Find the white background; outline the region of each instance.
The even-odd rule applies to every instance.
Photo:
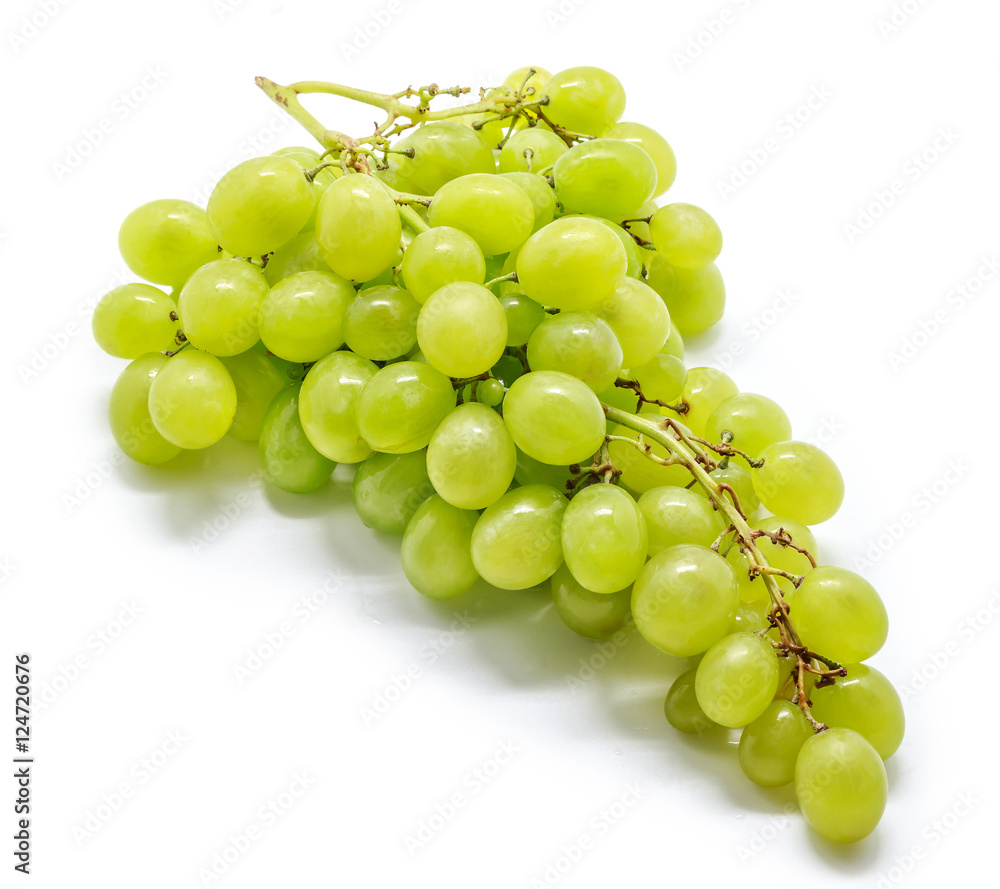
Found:
[[[13,780],[3,781],[1,886],[539,886],[559,863],[558,886],[699,885],[930,886],[962,884],[993,861],[997,812],[995,669],[1000,603],[994,582],[996,284],[979,274],[998,246],[997,4],[981,0],[915,3],[867,2],[511,2],[468,11],[442,0],[395,0],[390,4],[206,0],[153,3],[93,0],[11,0],[0,15],[4,96],[0,260],[3,264],[3,490],[0,524],[3,683],[0,756],[13,756],[13,652],[32,652],[35,688],[34,873],[28,880],[12,871]],[[157,471],[119,461],[105,421],[105,402],[120,365],[92,344],[88,315],[97,298],[127,274],[115,250],[118,222],[137,204],[166,195],[202,201],[220,172],[249,155],[309,141],[256,91],[252,78],[327,79],[388,91],[429,82],[487,85],[529,62],[551,69],[597,63],[621,77],[629,96],[625,118],[655,126],[676,148],[680,175],[668,198],[705,205],[723,225],[729,305],[724,323],[689,349],[689,362],[726,365],[742,388],[774,396],[791,414],[797,437],[822,441],[848,479],[844,509],[817,532],[824,560],[862,569],[883,594],[893,619],[890,640],[874,662],[904,690],[909,734],[889,766],[890,804],[875,836],[846,850],[820,842],[788,808],[791,791],[763,792],[742,778],[730,743],[679,737],[662,719],[662,698],[679,665],[633,638],[577,689],[568,686],[596,649],[561,628],[544,592],[479,593],[440,607],[411,592],[398,569],[398,543],[363,529],[350,508],[349,472],[307,498],[262,490],[253,448],[231,441]],[[362,135],[372,115],[331,101],[314,105],[328,125]],[[284,644],[241,683],[234,669],[277,633]],[[771,139],[776,150],[733,191],[733,169]],[[232,862],[222,877],[198,877],[219,855]],[[423,823],[435,826],[422,849],[406,848]],[[465,803],[448,820],[435,813],[457,793]],[[383,714],[365,720],[383,695],[393,699]],[[849,231],[869,204],[878,218]],[[298,798],[280,796],[298,780],[308,786]],[[958,284],[979,294],[958,306]]]

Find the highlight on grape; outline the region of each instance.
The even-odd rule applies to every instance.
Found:
[[[722,368],[686,366],[684,339],[716,325],[725,310],[721,229],[701,206],[661,199],[676,179],[676,159],[668,141],[651,126],[625,119],[626,91],[617,76],[582,65],[555,73],[527,66],[463,102],[470,88],[428,86],[387,95],[316,80],[282,86],[261,76],[256,85],[318,143],[241,161],[218,181],[203,207],[184,200],[158,199],[134,209],[121,224],[118,247],[127,266],[146,283],[123,283],[101,299],[93,314],[94,338],[106,353],[129,362],[110,391],[110,430],[124,455],[155,466],[230,436],[258,449],[264,483],[303,495],[327,484],[337,463],[354,466],[352,500],[364,525],[401,539],[402,570],[415,592],[436,600],[456,599],[482,580],[507,591],[546,586],[567,629],[596,641],[600,662],[581,662],[581,682],[632,638],[689,661],[664,698],[665,719],[678,731],[704,736],[739,728],[739,765],[750,780],[766,788],[794,784],[800,809],[816,832],[835,842],[856,842],[873,832],[888,801],[884,761],[898,749],[905,726],[900,697],[870,660],[886,642],[889,615],[877,591],[860,574],[822,561],[811,527],[829,520],[841,507],[845,483],[834,461],[817,445],[795,439],[789,414],[765,394],[743,392]],[[355,138],[323,124],[301,104],[311,94],[339,95],[378,109],[381,120],[370,135]]]

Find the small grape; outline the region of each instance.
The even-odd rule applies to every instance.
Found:
[[[776,402],[764,396],[751,393],[738,393],[719,403],[709,417],[705,425],[705,437],[712,442],[722,442],[723,431],[732,433],[731,444],[755,458],[769,445],[791,439],[791,425],[786,413]]]
[[[645,519],[648,531],[649,553],[652,556],[679,544],[693,544],[708,547],[717,539],[724,529],[725,525],[719,512],[703,497],[691,490],[677,486],[659,486],[646,491],[639,499],[638,506]]]
[[[370,176],[355,174],[341,177],[327,189],[319,203],[316,224],[316,237],[320,254],[334,272],[349,280],[360,282],[374,278],[393,262],[397,254],[402,230],[398,209],[393,199],[379,181]]]
[[[149,390],[149,412],[156,430],[168,441],[183,449],[199,449],[207,447],[222,439],[228,431],[235,415],[237,406],[237,393],[231,377],[218,357],[188,347],[174,356],[156,373]]]
[[[424,304],[432,293],[445,285],[459,281],[467,281],[478,284],[484,284],[486,268],[483,254],[475,240],[463,231],[447,226],[438,226],[416,236],[404,252],[401,267],[402,278],[407,288],[419,303]]]
[[[431,365],[447,376],[459,378],[476,376],[489,370],[502,356],[508,337],[506,316],[500,302],[492,292],[481,285],[469,282],[456,282],[444,286],[431,295],[420,309],[416,326],[417,341],[423,354]]]
[[[568,147],[563,139],[551,131],[540,127],[532,127],[515,132],[507,141],[500,153],[499,168],[500,174],[518,172],[537,172],[553,165],[559,157],[568,151]]]
[[[687,203],[675,203],[664,206],[655,212],[649,222],[650,235],[656,250],[670,265],[680,269],[695,270],[703,268],[714,262],[722,250],[722,234],[715,220],[702,208]]]
[[[407,290],[393,286],[377,286],[362,290],[347,307],[343,317],[343,334],[348,347],[356,353],[374,361],[385,361],[401,357],[413,349],[417,342],[417,319],[421,309],[420,305]]]
[[[475,511],[463,510],[450,505],[435,493],[418,506],[409,522],[403,535],[401,554],[402,569],[408,581],[419,593],[432,599],[443,600],[454,598],[469,589],[479,578],[471,556],[472,535],[479,517]]]
[[[189,278],[180,293],[178,308],[186,337],[194,346],[218,356],[231,356],[246,351],[259,340],[260,309],[268,290],[267,282],[260,270],[248,262],[236,258],[218,260],[201,267]]]
[[[490,407],[495,407],[500,405],[505,397],[506,391],[502,383],[495,379],[491,378],[480,382],[476,390],[476,401]]]
[[[180,323],[170,317],[177,309],[173,299],[161,290],[153,286],[139,283],[132,283],[116,287],[101,298],[94,310],[92,321],[92,329],[95,340],[103,350],[114,357],[133,359],[150,352],[158,352],[173,349]]]
[[[289,361],[305,363],[318,360],[341,346],[344,341],[344,315],[356,295],[354,288],[347,280],[329,271],[315,271],[309,270],[290,275],[272,286],[260,306],[259,330],[261,339],[272,353]]]
[[[697,367],[688,369],[681,395],[681,401],[687,405],[687,410],[682,416],[683,421],[697,436],[702,436],[705,431],[705,425],[715,409],[722,401],[738,392],[738,388],[731,378],[722,371],[709,367]]]
[[[459,177],[443,185],[435,194],[430,206],[428,219],[432,227],[449,226],[469,234],[478,244],[484,255],[504,254],[522,245],[532,233],[535,220],[534,204],[522,188],[503,177],[481,173],[474,173]]]
[[[638,383],[644,396],[651,399],[673,404],[681,393],[687,372],[684,362],[674,356],[661,351],[648,361],[630,370],[630,378]]]
[[[626,141],[638,145],[653,159],[657,174],[656,184],[652,197],[658,197],[668,190],[676,178],[676,157],[669,143],[656,131],[643,124],[619,121],[602,134],[607,138]],[[637,218],[642,214],[635,214]]]
[[[759,457],[765,463],[754,472],[754,486],[764,506],[773,513],[789,515],[809,525],[822,523],[832,517],[840,508],[844,495],[844,481],[839,469],[830,457],[814,445],[796,441],[783,441],[768,446],[760,452]]]
[[[595,392],[604,391],[616,381],[623,359],[623,353],[615,334],[607,323],[596,315],[582,312],[562,312],[556,315],[547,316],[537,325],[527,342],[527,360],[533,371],[560,371],[581,380]]]
[[[500,302],[507,320],[507,346],[520,346],[526,344],[534,330],[548,317],[542,306],[522,293],[514,291],[501,295]]]
[[[723,317],[726,301],[726,293],[722,276],[714,262],[696,270],[681,269],[671,265],[658,254],[648,266],[647,282],[660,296],[665,303],[675,326],[685,336],[692,336],[709,329]]]
[[[194,204],[184,200],[162,199],[144,204],[129,213],[121,225],[118,236],[119,250],[127,266],[137,275],[154,283],[179,288],[197,268],[217,258],[219,249],[206,211]]]
[[[309,370],[303,382],[299,397],[299,413],[303,429],[310,443],[328,459],[342,463],[357,463],[372,455],[372,449],[360,434],[356,416],[356,406],[365,385],[380,369],[367,359],[349,352],[333,352],[316,362]]]
[[[744,726],[758,718],[765,710],[774,697],[780,681],[780,667],[770,640],[750,633],[739,632],[727,635],[710,647],[697,667],[696,692],[699,704],[711,720],[730,727]]]
[[[739,742],[739,763],[745,775],[756,784],[766,787],[776,787],[785,785],[794,781],[796,760],[803,745],[814,734],[800,707],[785,700],[775,700],[769,704],[762,714],[744,728]]]
[[[625,108],[626,96],[621,82],[612,74],[600,68],[589,66],[577,66],[557,72],[545,83],[544,92],[549,98],[545,114],[557,124],[573,132],[595,135],[605,132],[610,126],[619,120]]]

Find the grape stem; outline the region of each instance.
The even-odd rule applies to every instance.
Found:
[[[628,389],[636,393],[638,400],[637,411],[641,409],[644,404],[654,404],[673,411],[679,414],[685,414],[688,410],[688,405],[683,402],[677,405],[671,405],[659,400],[646,397],[643,393],[640,384],[634,380],[619,377],[614,383],[615,387],[619,388]]]
[[[508,281],[517,283],[518,279],[516,272],[511,272],[511,273],[497,277],[485,283],[483,286],[490,289],[493,285]]]

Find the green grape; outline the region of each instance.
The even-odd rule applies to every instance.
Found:
[[[225,436],[235,416],[237,405],[237,393],[231,377],[218,357],[188,347],[174,356],[156,373],[149,390],[149,412],[156,430],[169,442],[183,449],[200,449],[212,445]]]
[[[105,352],[115,357],[133,359],[150,352],[170,350],[175,347],[175,337],[180,326],[179,321],[171,319],[171,313],[176,313],[177,307],[172,298],[156,287],[139,283],[130,283],[115,288],[103,296],[95,308],[92,318],[92,329],[95,340]]]
[[[498,500],[508,489],[513,479],[516,461],[515,446],[501,417],[489,407],[476,403],[467,403],[458,407],[444,418],[433,433],[428,446],[426,461],[428,474],[436,492],[453,505],[463,509],[483,509]]]
[[[683,487],[692,482],[692,476],[689,470],[679,464],[664,466],[649,459],[634,446],[622,441],[612,441],[609,445],[609,452],[612,464],[622,473],[619,480],[632,491],[641,494],[660,486],[676,486]],[[639,433],[627,427],[617,426],[612,431],[612,435],[631,439],[637,442]],[[647,439],[646,444],[650,445],[652,455],[665,460],[668,456],[667,450],[657,443]]]
[[[685,354],[685,348],[682,336],[676,325],[672,323],[670,334],[663,348],[664,352],[673,356],[683,361]]]
[[[902,703],[898,694],[887,678],[878,670],[863,664],[846,665],[847,677],[837,677],[835,684],[816,688],[811,695],[812,703],[811,710],[814,718],[831,726],[851,729],[862,735],[884,760],[889,758],[901,744],[905,728],[905,720]]]
[[[714,263],[722,248],[722,234],[715,220],[702,208],[687,203],[674,203],[662,207],[655,212],[649,222],[650,235],[656,250],[669,264],[678,269],[697,270]]]
[[[602,223],[582,217],[564,217],[547,225],[531,236],[517,254],[516,269],[520,285],[526,295],[543,305],[568,310],[589,309],[607,299],[624,278],[627,267],[627,257],[619,237]]]
[[[419,450],[399,455],[376,453],[358,465],[352,484],[353,503],[360,518],[366,526],[386,534],[403,534],[416,510],[435,492],[428,475],[426,451]]]
[[[334,272],[352,281],[367,281],[382,272],[396,258],[402,231],[398,209],[393,199],[382,185],[373,177],[360,174],[343,176],[328,188],[319,203],[316,222],[316,238],[320,254]]]
[[[577,473],[571,472],[569,466],[559,466],[541,462],[529,456],[518,448],[516,454],[515,481],[520,485],[543,484],[565,493],[568,491],[567,484]]]
[[[551,577],[551,592],[556,611],[565,624],[574,632],[585,637],[600,641],[609,639],[626,626],[630,619],[631,588],[628,588],[610,593],[596,593],[585,588],[575,578],[564,563]]]
[[[634,414],[638,412],[638,396],[634,390],[613,385],[597,395],[602,403],[626,412]],[[617,425],[608,420],[608,433],[612,432]]]
[[[721,402],[739,391],[734,381],[722,371],[709,367],[696,367],[688,369],[681,395],[681,401],[687,405],[687,410],[682,416],[684,423],[696,436],[703,436],[706,424],[713,411]]]
[[[719,514],[706,499],[693,491],[679,486],[660,486],[646,491],[639,499],[638,506],[645,520],[648,531],[649,553],[652,556],[679,544],[690,544],[708,547],[719,537],[726,525]]]
[[[518,358],[512,355],[503,355],[490,370],[491,375],[502,383],[505,387],[509,387],[516,380],[525,373],[524,366]]]
[[[589,66],[576,66],[556,73],[545,83],[544,92],[550,100],[546,106],[546,115],[557,124],[573,132],[591,135],[603,133],[613,124],[619,120],[625,108],[626,96],[621,82],[612,74],[600,68]]]
[[[568,501],[561,492],[543,485],[528,485],[512,489],[484,511],[476,524],[471,541],[472,560],[479,575],[490,584],[502,589],[525,589],[538,585],[551,577],[563,562],[560,536],[561,520]]]
[[[887,638],[888,619],[884,605],[876,590],[862,577],[846,569],[834,566],[820,566],[809,572],[799,587],[786,595],[796,629],[810,649],[841,663],[860,663],[879,651]]]
[[[218,244],[235,256],[252,257],[261,256],[277,249],[299,233],[313,212],[315,203],[314,190],[298,163],[287,157],[264,156],[247,160],[228,171],[216,185],[208,200],[207,215]]]
[[[795,768],[795,789],[799,805],[810,826],[826,839],[838,843],[854,842],[865,838],[875,829],[884,811],[887,800],[887,778],[882,760],[868,742],[858,733],[846,728],[831,728],[808,739],[800,751]]]
[[[269,358],[250,350],[238,355],[221,359],[235,386],[237,397],[236,412],[227,434],[240,441],[255,442],[259,440],[265,414],[274,398],[286,385],[286,378]]]
[[[281,490],[292,493],[307,493],[315,490],[327,482],[336,464],[314,448],[304,432],[299,413],[300,385],[292,385],[283,389],[273,398],[264,415],[259,438],[259,451],[262,473],[268,482]]]
[[[615,124],[602,134],[606,138],[626,141],[635,144],[646,152],[653,161],[657,174],[656,183],[652,197],[658,197],[668,190],[676,178],[676,158],[671,146],[658,132],[643,124],[628,122],[620,122]]]
[[[753,486],[753,478],[750,470],[735,462],[735,458],[731,458],[726,468],[719,467],[708,474],[719,484],[725,484],[732,488],[738,499],[740,508],[745,516],[750,517],[756,512],[760,505],[759,499]],[[699,484],[696,491],[701,495],[707,498],[707,493]],[[723,489],[724,494],[732,503],[733,499],[731,494]]]
[[[285,278],[302,272],[317,271],[330,272],[330,268],[320,254],[314,231],[307,231],[297,235],[273,253],[262,271],[269,285],[273,287]]]
[[[188,279],[180,293],[178,308],[186,338],[197,347],[218,356],[231,356],[246,351],[259,340],[259,320],[261,304],[268,292],[267,282],[260,270],[245,260],[232,258],[218,260],[201,267]]]
[[[480,382],[476,390],[476,401],[489,407],[495,407],[500,405],[505,397],[506,391],[502,383],[495,379],[491,378]]]
[[[501,173],[500,178],[512,182],[524,191],[531,201],[534,211],[534,220],[532,228],[532,234],[551,222],[556,210],[556,199],[552,188],[542,176],[525,172]]]
[[[741,595],[741,603],[738,607],[729,628],[729,633],[757,633],[769,628],[768,613],[770,609],[770,600],[766,598],[759,598],[754,601],[748,602],[742,601]]]
[[[509,180],[492,174],[473,173],[456,178],[442,186],[435,194],[430,206],[428,220],[432,227],[447,226],[459,229],[472,237],[486,256],[507,253],[523,244],[531,234],[535,219],[534,204],[522,188]]]
[[[651,199],[641,204],[637,209],[631,210],[614,218],[614,223],[624,231],[623,223],[629,219],[628,231],[646,241],[650,240],[649,228],[647,220],[660,208],[655,200]],[[650,254],[646,258],[650,261],[656,254],[652,247],[639,248],[643,255]]]
[[[613,232],[621,243],[626,255],[626,277],[638,278],[641,273],[642,265],[639,255],[639,249],[635,241],[622,226],[600,216],[583,215],[582,218],[592,219],[599,222]]]
[[[356,413],[357,425],[362,437],[374,450],[389,453],[408,453],[426,447],[439,423],[455,406],[456,394],[449,378],[430,365],[411,361],[389,364],[377,372],[365,385],[357,402]]]
[[[299,413],[304,433],[314,448],[329,459],[342,463],[357,463],[372,455],[372,449],[362,437],[356,417],[356,407],[365,384],[380,370],[373,362],[349,352],[333,352],[316,362],[309,370],[303,382],[299,398]]]
[[[534,371],[519,377],[510,387],[504,401],[504,419],[515,443],[528,455],[545,463],[567,465],[583,462],[597,452],[604,440],[606,428],[603,409],[595,394],[585,383],[567,374],[553,371]]]
[[[767,537],[761,537],[756,540],[756,546],[770,565],[795,575],[804,575],[812,571],[812,564],[807,556],[792,548],[775,542]],[[795,544],[807,550],[815,560],[819,558],[817,543],[812,531],[804,524],[790,517],[784,516],[769,516],[755,523],[757,529],[772,533],[787,532]],[[776,575],[775,580],[780,588],[787,593],[793,591],[792,581]]]
[[[739,632],[727,635],[710,647],[697,667],[696,692],[699,703],[710,719],[729,728],[744,726],[758,718],[767,708],[777,692],[781,670],[770,640],[750,633]]]
[[[503,308],[493,292],[479,284],[461,281],[446,285],[433,293],[420,309],[416,327],[417,341],[423,354],[431,365],[445,375],[457,378],[476,376],[489,370],[503,354],[508,334],[506,318]]]
[[[108,416],[113,437],[125,455],[138,462],[150,465],[162,464],[172,459],[181,452],[181,448],[167,440],[157,431],[150,416],[149,403],[149,391],[155,377],[169,359],[158,353],[149,353],[135,359],[122,372],[116,381],[110,395]]]
[[[811,727],[800,708],[796,705],[784,700],[775,700],[770,703],[762,714],[744,728],[739,742],[739,763],[744,774],[754,783],[764,787],[779,787],[794,781],[796,760],[803,745],[813,734]]]
[[[568,147],[563,139],[550,130],[539,127],[532,127],[515,132],[507,141],[501,151],[498,170],[501,174],[519,172],[538,172],[553,165],[559,157],[567,152]]]
[[[376,362],[399,358],[411,350],[417,343],[417,318],[422,307],[407,290],[393,286],[375,286],[361,291],[347,307],[343,320],[343,334],[349,349]]]
[[[724,431],[732,433],[732,445],[756,458],[768,445],[787,440],[791,437],[791,425],[786,413],[776,402],[764,396],[751,393],[739,393],[726,399],[715,408],[705,425],[705,437],[712,442],[721,442]]]
[[[556,315],[546,316],[534,330],[527,342],[527,360],[533,371],[559,371],[579,379],[595,392],[602,392],[614,384],[622,364],[623,354],[615,334],[607,323],[595,314],[582,312],[563,312]]]
[[[507,346],[521,346],[527,343],[535,329],[548,317],[543,307],[520,292],[510,292],[500,296],[500,304],[504,311],[507,321]]]
[[[664,711],[667,721],[672,727],[681,732],[700,736],[717,725],[704,712],[698,703],[695,688],[696,668],[692,668],[679,675],[672,684],[667,694],[664,704]]]
[[[709,329],[723,317],[726,301],[725,286],[720,272],[714,263],[696,270],[688,270],[674,267],[657,255],[648,266],[647,282],[660,296],[666,304],[674,325],[685,336],[692,336]]]
[[[727,561],[733,568],[737,578],[739,596],[742,603],[747,604],[753,604],[765,609],[770,608],[770,601],[764,580],[759,576],[750,574],[748,558],[740,551],[739,546],[732,546],[725,557]]]
[[[394,149],[401,151],[413,149],[414,155],[412,159],[397,155],[400,173],[410,185],[406,190],[429,195],[435,194],[446,183],[460,176],[473,173],[495,173],[496,165],[490,145],[479,132],[461,123],[453,121],[437,121],[423,125],[395,143]]]
[[[587,213],[611,218],[623,215],[651,198],[656,185],[657,175],[656,167],[649,155],[638,146],[626,141],[611,139],[595,139],[578,143],[557,158],[552,171],[557,199],[567,212]]]
[[[319,153],[310,148],[302,146],[290,146],[278,149],[270,154],[276,157],[288,157],[296,161],[299,165],[305,169],[311,169],[320,164],[321,160]]]
[[[839,469],[830,457],[820,449],[810,444],[796,441],[783,441],[768,446],[759,453],[765,464],[753,473],[754,486],[763,505],[773,513],[787,514],[809,525],[819,524],[831,518],[840,508],[844,495],[844,481]]]
[[[682,390],[687,371],[684,362],[674,356],[661,351],[648,361],[630,371],[630,378],[638,382],[645,397],[669,403],[674,403]]]
[[[615,291],[604,299],[597,308],[597,312],[610,326],[617,336],[623,352],[625,367],[634,368],[644,365],[660,352],[666,342],[671,326],[669,313],[660,297],[644,282],[631,278],[624,278]]]
[[[483,254],[475,240],[463,231],[447,226],[439,226],[418,234],[404,252],[401,265],[402,278],[407,288],[416,300],[422,304],[440,287],[459,281],[467,281],[478,284],[484,284],[486,268]]]
[[[301,363],[314,362],[340,347],[344,342],[345,313],[356,296],[354,288],[347,280],[329,271],[304,271],[289,276],[274,285],[264,298],[260,308],[259,331],[261,339],[272,353],[286,360]]]
[[[634,499],[622,489],[613,485],[598,483],[577,492],[563,514],[561,539],[564,559],[572,574],[585,589],[604,594],[616,592],[632,584],[647,559],[648,543],[646,522]]]
[[[725,635],[738,606],[736,579],[730,566],[721,556],[702,546],[684,544],[672,547],[653,556],[641,570],[633,586],[632,613],[639,632],[651,644],[669,654],[682,657],[694,655],[707,650]]]
[[[475,511],[463,510],[449,504],[438,495],[432,495],[417,507],[404,532],[401,550],[402,569],[411,586],[423,595],[433,599],[444,600],[454,598],[469,589],[479,578],[471,556],[471,543],[473,531],[479,517]]]
[[[217,258],[218,248],[206,211],[194,204],[184,200],[162,199],[144,204],[129,213],[119,229],[118,240],[119,250],[126,264],[135,274],[151,282],[177,288],[199,267]]]
[[[549,71],[539,66],[522,66],[511,72],[503,81],[503,87],[519,90],[521,95],[528,96],[540,96],[544,87],[552,75]]]

